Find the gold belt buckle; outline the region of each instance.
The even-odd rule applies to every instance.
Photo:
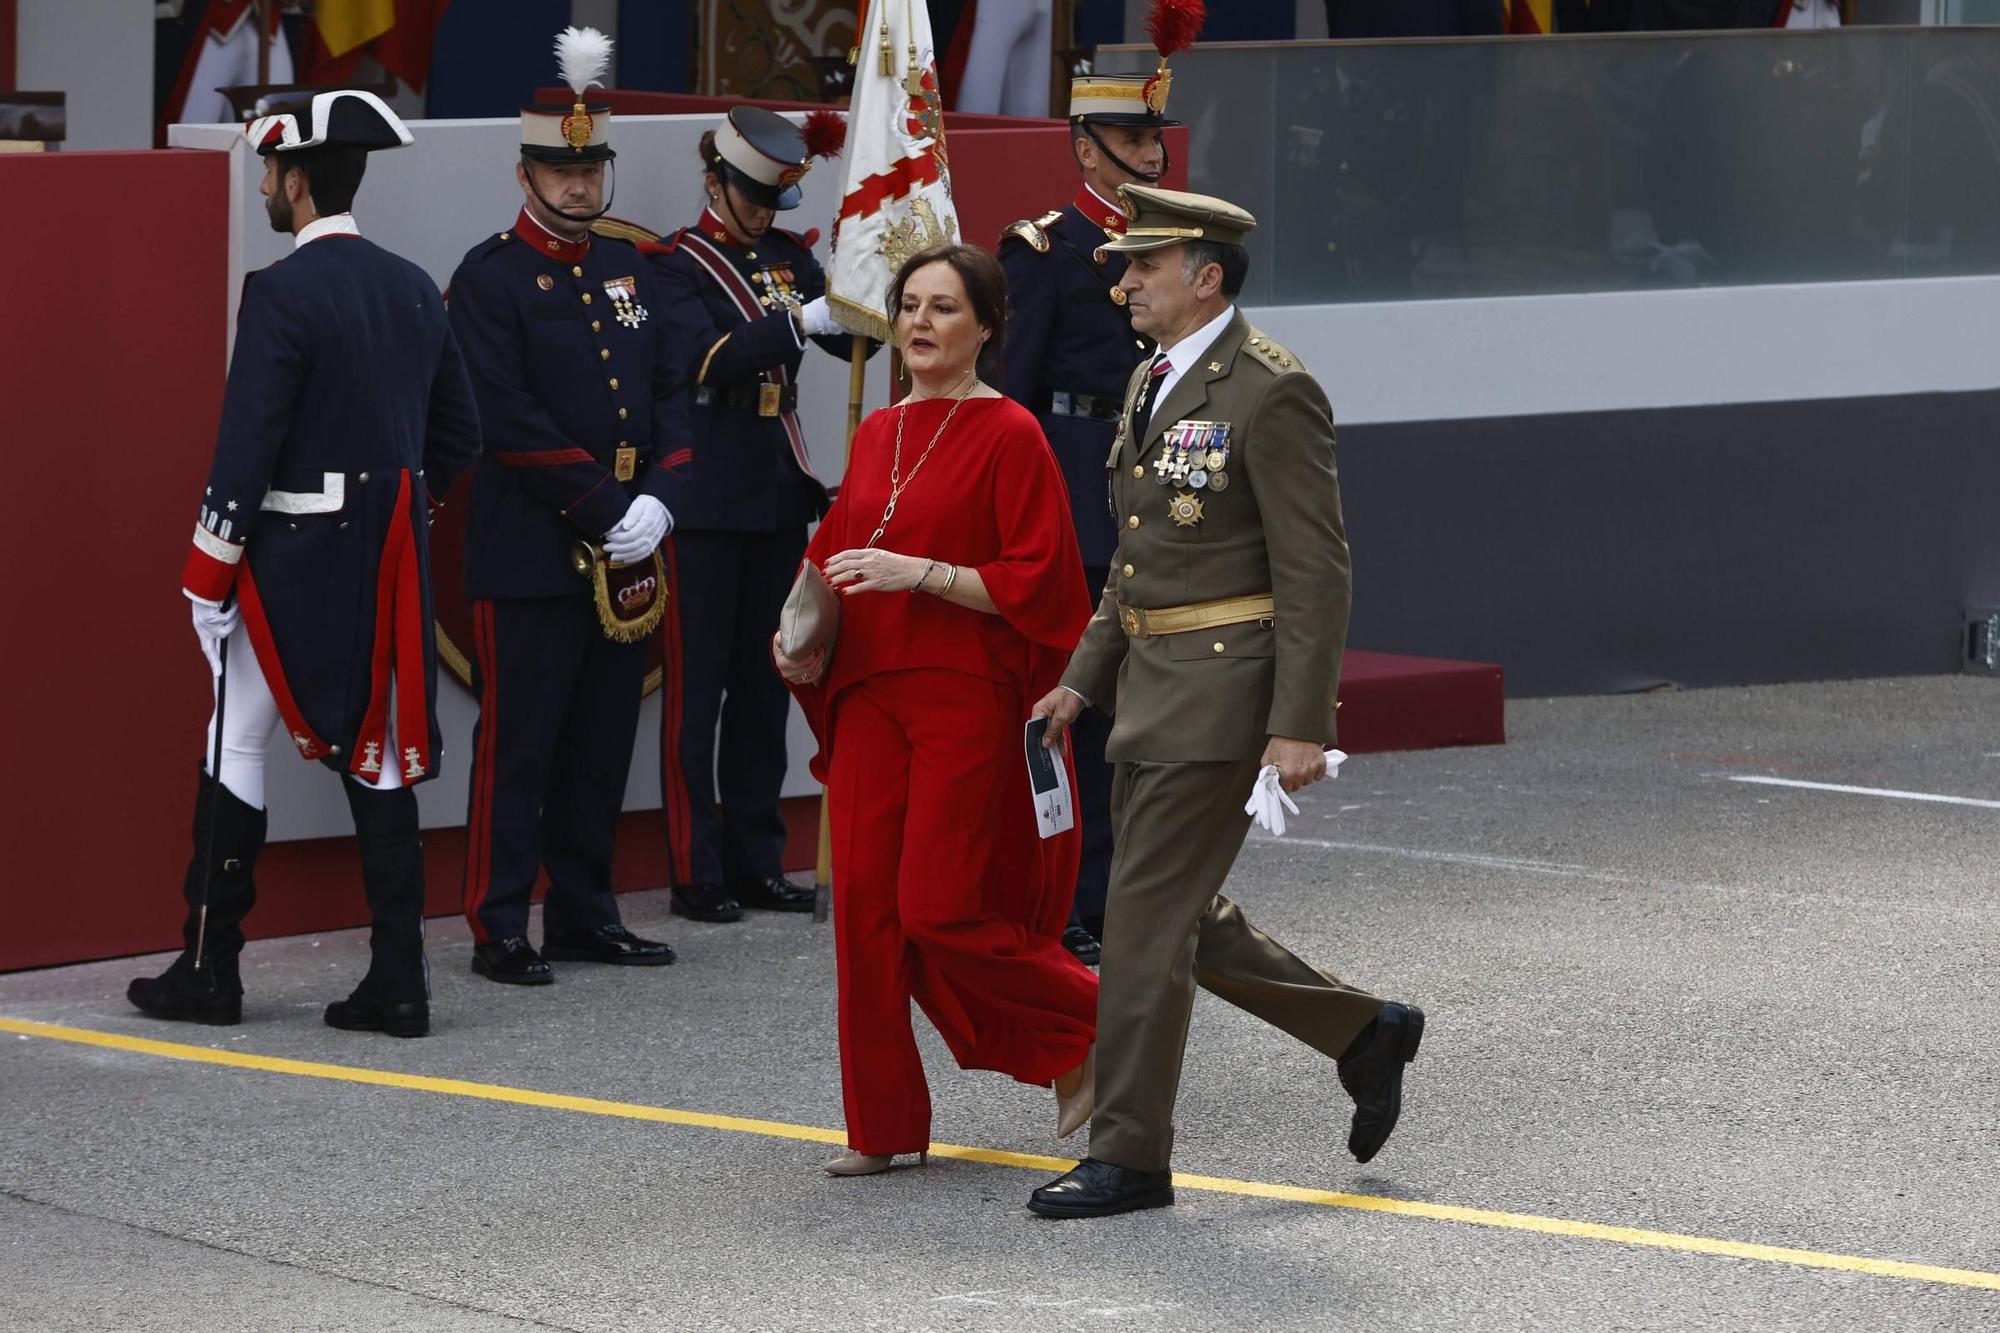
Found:
[[[1138,609],[1130,607],[1120,607],[1120,614],[1124,630],[1128,637],[1143,637],[1143,632]]]
[[[781,411],[782,386],[769,382],[759,384],[759,393],[758,416],[763,417],[778,417]]]
[[[637,448],[628,446],[617,448],[614,457],[614,477],[621,482],[632,480],[636,473]]]

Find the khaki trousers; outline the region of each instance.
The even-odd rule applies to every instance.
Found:
[[[1212,763],[1119,762],[1115,771],[1112,810],[1115,839],[1100,975],[1096,1096],[1089,1155],[1130,1169],[1152,1171],[1168,1167],[1173,1141],[1173,1114],[1195,989],[1198,985],[1336,1059],[1379,1011],[1383,1002],[1302,961],[1250,924],[1236,904],[1219,893],[1252,822],[1242,809],[1261,765],[1254,759]]]

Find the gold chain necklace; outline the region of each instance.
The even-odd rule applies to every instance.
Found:
[[[907,479],[901,476],[901,462],[904,424],[910,399],[906,399],[898,411],[898,415],[891,476],[891,493],[879,523],[863,549],[874,548],[894,515],[901,495],[918,473],[941,439],[959,407],[966,399],[977,382],[976,374],[968,372],[964,388],[957,395],[932,439],[913,466]]]

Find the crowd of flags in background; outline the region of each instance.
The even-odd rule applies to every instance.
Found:
[[[422,92],[429,74],[437,28],[451,0],[315,0],[310,19],[285,19],[276,0],[261,5],[255,0],[185,0],[176,12],[156,24],[156,142],[164,143],[165,126],[181,121],[233,120],[227,101],[215,88],[258,83],[259,12],[268,42],[268,83],[325,85],[351,82],[363,56],[371,57],[407,86]],[[288,41],[286,23],[294,25]]]

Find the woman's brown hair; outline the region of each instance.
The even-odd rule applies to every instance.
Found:
[[[1007,280],[999,261],[983,248],[960,244],[946,244],[919,252],[905,262],[895,276],[888,294],[887,309],[892,329],[899,317],[904,289],[910,278],[918,271],[936,263],[945,263],[957,273],[966,291],[976,321],[990,332],[977,357],[976,374],[988,385],[998,387],[1003,365],[1002,347],[1004,342],[1007,311]]]

